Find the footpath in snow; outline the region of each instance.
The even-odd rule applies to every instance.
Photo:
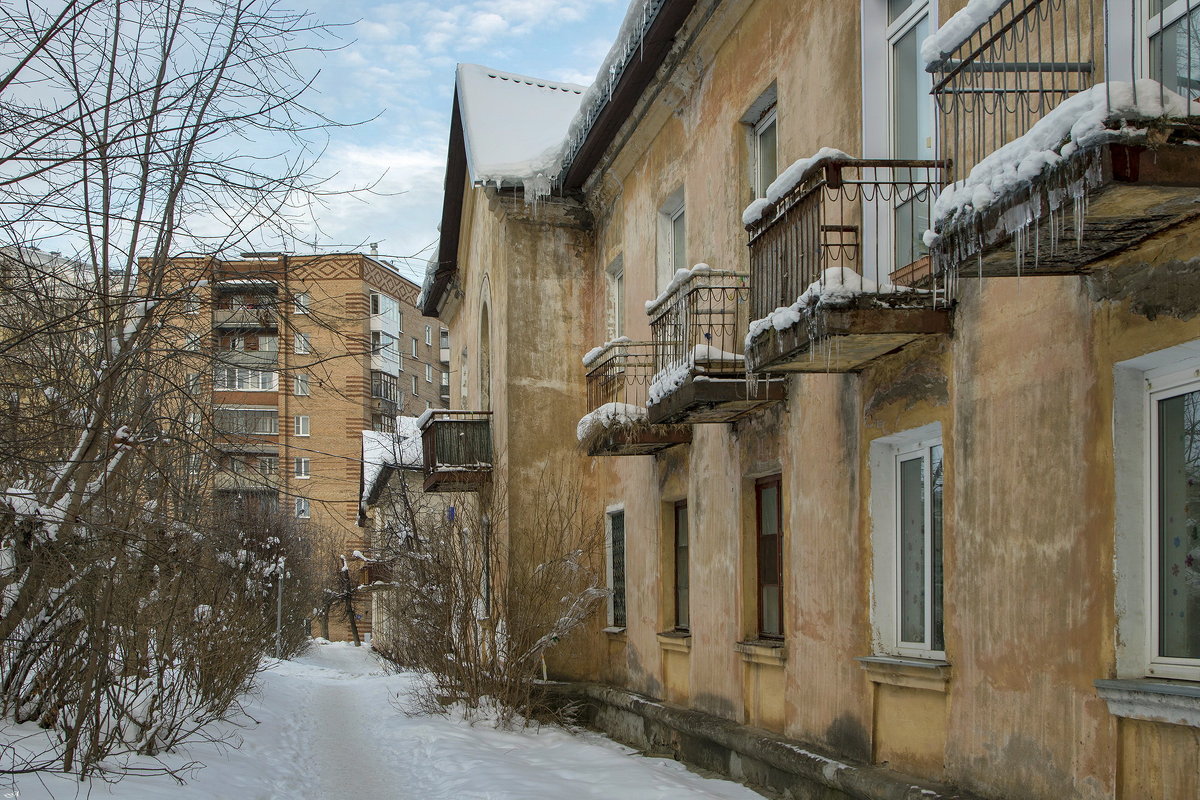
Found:
[[[667,800],[671,799],[760,800],[762,796],[736,783],[704,778],[669,760],[646,758],[597,734],[572,735],[555,727],[501,732],[485,721],[472,725],[457,719],[405,715],[399,708],[415,683],[413,674],[387,675],[368,649],[321,641],[295,661],[274,662],[259,680],[260,690],[246,703],[246,716],[237,725],[225,724],[213,733],[242,742],[240,748],[204,743],[162,758],[172,769],[194,761],[204,762],[183,787],[167,776],[130,776],[113,785],[97,780],[81,784],[66,777],[45,774],[0,777],[0,798],[120,798],[124,800],[551,800]],[[37,729],[23,726],[4,732],[3,742]],[[153,759],[143,759],[134,766],[153,767]]]

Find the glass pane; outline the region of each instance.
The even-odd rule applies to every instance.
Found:
[[[770,636],[781,636],[783,632],[779,611],[780,607],[780,586],[768,586],[764,585],[761,589],[761,595],[760,600],[762,612],[762,628],[761,633]]]
[[[688,518],[686,506],[676,506],[675,513],[675,578],[676,600],[676,627],[687,628],[689,624],[689,600],[688,593],[689,587],[688,542]]]
[[[675,270],[686,268],[686,234],[685,213],[681,210],[672,219],[672,265]]]
[[[1159,451],[1158,610],[1159,638],[1158,655],[1173,658],[1200,658],[1200,513],[1200,392],[1189,393],[1159,402]]]
[[[759,496],[760,518],[760,536],[772,536],[777,534],[779,530],[778,510],[779,500],[779,484],[770,484],[760,487]]]
[[[900,462],[900,492],[899,513],[900,531],[899,544],[900,584],[900,637],[902,642],[925,643],[925,572],[926,562],[925,539],[925,523],[924,458],[918,457]]]
[[[1150,38],[1150,59],[1151,75],[1168,89],[1192,99],[1200,98],[1200,7],[1163,28],[1161,32]]]
[[[943,571],[943,452],[941,444],[930,449],[931,492],[930,490],[931,520],[931,581],[932,627],[930,638],[930,648],[942,652],[945,648],[944,638]]]
[[[930,94],[932,87],[932,76],[926,72],[919,52],[921,43],[928,35],[928,16],[922,18],[892,44],[893,72],[892,100],[893,128],[893,157],[901,159],[929,159],[933,157],[933,132],[934,124],[932,100]]]
[[[757,176],[756,195],[760,197],[765,196],[767,188],[775,179],[778,175],[777,168],[777,127],[775,121],[771,121],[769,124],[759,129],[756,139],[757,167]]]
[[[626,625],[625,564],[624,513],[615,513],[610,518],[611,522],[612,584],[611,588],[613,593],[612,605],[613,609],[613,624],[622,627]]]
[[[914,0],[888,0],[888,20],[889,24],[893,22],[897,19],[913,4]]]

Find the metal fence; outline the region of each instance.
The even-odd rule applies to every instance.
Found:
[[[792,306],[813,283],[839,284],[859,293],[897,292],[897,287],[915,287],[932,290],[925,294],[908,293],[905,297],[914,302],[925,296],[933,303],[940,298],[923,239],[944,174],[944,162],[923,160],[872,160],[851,159],[824,162],[810,170],[791,191],[767,209],[761,219],[750,226],[750,315],[759,320],[781,307]]]
[[[647,403],[649,385],[654,373],[654,346],[652,342],[623,341],[611,343],[591,359],[586,372],[588,412],[593,411],[608,403],[622,403],[644,408]]]
[[[742,353],[748,322],[749,276],[745,273],[712,270],[705,272],[696,272],[678,285],[650,311],[656,375],[663,375],[686,369],[709,375],[744,376],[745,370]]]

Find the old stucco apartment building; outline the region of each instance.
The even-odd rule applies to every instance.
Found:
[[[480,414],[430,417],[425,426],[474,424],[496,456],[491,476],[515,487],[553,456],[576,454],[589,472],[594,504],[607,515],[612,598],[606,616],[561,649],[556,672],[590,697],[595,721],[622,739],[800,797],[1146,798],[1200,798],[1200,173],[1200,135],[1189,99],[1200,79],[1199,11],[1161,0],[913,0],[639,0],[591,90],[463,64],[457,73],[439,257],[427,276],[421,309],[455,329],[450,408]],[[483,459],[445,458],[427,436],[431,477]],[[534,499],[510,492],[514,519]]]
[[[363,253],[307,255],[250,253],[239,259],[176,259],[171,266],[176,280],[196,287],[179,327],[191,331],[192,345],[211,366],[211,374],[195,374],[195,389],[212,397],[211,464],[195,464],[197,473],[211,474],[213,489],[219,501],[275,506],[312,529],[320,557],[334,574],[340,556],[346,556],[356,583],[366,582],[364,563],[354,552],[369,553],[369,543],[358,523],[362,476],[363,431],[395,432],[397,415],[416,415],[431,407],[442,407],[444,334],[437,321],[423,318],[414,306],[420,289],[385,260]],[[361,633],[370,632],[370,600],[365,595],[356,602]],[[330,634],[338,638],[350,636],[335,610]]]

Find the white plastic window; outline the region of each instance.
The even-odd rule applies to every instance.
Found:
[[[293,431],[295,436],[310,436],[310,418],[306,415],[295,415],[294,420]]]

